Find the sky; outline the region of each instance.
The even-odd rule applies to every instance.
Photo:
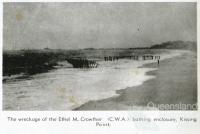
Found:
[[[168,41],[182,40],[185,41],[196,41],[197,35],[197,22],[196,3],[143,3],[106,3],[3,3],[3,50],[28,49],[41,49],[45,48],[58,49],[70,49],[93,48],[119,48],[142,47],[147,47],[156,44]]]

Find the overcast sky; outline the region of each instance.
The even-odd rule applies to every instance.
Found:
[[[196,41],[196,28],[197,24],[196,17],[196,3],[4,3],[3,18],[3,41],[4,49],[38,49],[47,47],[55,49],[68,49],[87,48],[91,47],[96,48],[107,48],[130,47],[140,47],[149,46],[153,44],[168,41],[180,40],[189,41]]]

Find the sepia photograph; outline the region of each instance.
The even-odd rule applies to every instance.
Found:
[[[3,70],[2,75],[2,104],[3,111],[112,111],[119,111],[154,110],[158,111],[173,110],[198,110],[197,101],[197,3],[193,2],[29,2],[3,2],[3,49],[2,66]]]

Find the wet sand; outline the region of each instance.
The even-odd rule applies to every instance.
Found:
[[[145,65],[142,67],[149,68],[159,68],[155,71],[148,72],[147,75],[155,75],[157,78],[146,81],[140,86],[132,87],[116,91],[119,96],[97,101],[91,101],[73,110],[152,110],[152,108],[148,108],[147,105],[150,101],[157,105],[160,104],[197,104],[197,56],[195,52],[189,52],[181,56],[168,59],[161,61],[160,62],[159,66],[155,63]],[[172,110],[178,110],[177,108]],[[191,109],[186,109],[189,110]]]

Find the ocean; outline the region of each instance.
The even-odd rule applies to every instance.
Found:
[[[155,62],[153,63],[157,64],[157,60],[139,60],[139,61],[128,59],[122,59],[114,61],[98,61],[99,65],[98,68],[81,69],[73,68],[69,68],[67,62],[62,62],[63,66],[60,68],[44,73],[33,75],[31,79],[27,79],[3,82],[3,109],[6,110],[71,110],[78,107],[87,102],[93,100],[99,100],[108,98],[113,97],[119,95],[115,92],[118,90],[124,89],[128,87],[132,87],[141,85],[145,81],[155,78],[155,76],[147,75],[145,74],[150,71],[156,70],[159,68],[143,68],[142,66],[145,64]],[[161,56],[160,61],[165,59],[170,58],[181,55],[183,51],[177,50],[170,50],[159,55]]]

